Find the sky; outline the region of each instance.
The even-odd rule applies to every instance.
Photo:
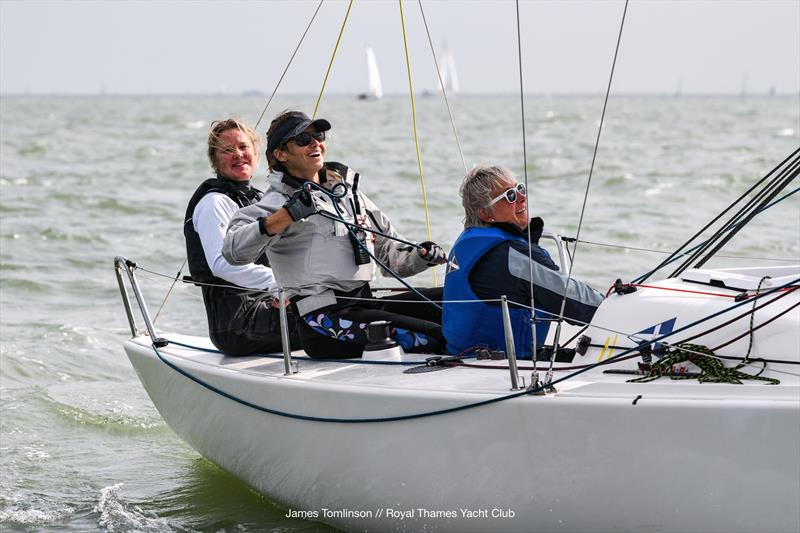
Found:
[[[271,94],[319,2],[315,1],[88,1],[0,0],[0,94],[208,94],[256,91]],[[800,90],[800,0],[670,0],[631,0],[627,11],[613,86],[618,93],[762,93],[797,94]],[[607,84],[625,0],[562,0],[558,1],[523,1],[519,3],[524,88],[529,93],[604,93]],[[445,42],[455,58],[462,93],[513,93],[519,90],[516,8],[514,1],[423,0],[422,5],[437,55]],[[399,3],[392,0],[357,0],[353,3],[326,89],[330,93],[355,94],[367,90],[366,46],[374,48],[386,94],[408,94],[408,84]],[[320,90],[348,5],[347,1],[325,0],[279,91],[286,94],[315,94]],[[403,7],[414,91],[436,89],[436,74],[418,1],[404,0]]]

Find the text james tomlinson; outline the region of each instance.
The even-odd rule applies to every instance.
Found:
[[[371,519],[375,518],[380,519],[385,518],[391,520],[438,519],[454,519],[458,518],[475,519],[507,519],[514,518],[515,512],[511,509],[490,508],[471,509],[467,508],[451,509],[434,509],[420,508],[404,509],[386,508],[353,510],[349,509],[330,509],[324,508],[317,510],[301,510],[289,509],[285,515],[286,518],[314,519],[341,518]]]

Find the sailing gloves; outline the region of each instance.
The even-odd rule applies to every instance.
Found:
[[[418,250],[420,256],[427,260],[427,266],[433,266],[445,263],[447,259],[444,250],[438,245],[430,241],[426,241],[421,243],[420,244]]]
[[[302,189],[293,194],[293,196],[282,206],[288,210],[290,217],[295,221],[306,218],[318,212],[309,191]]]

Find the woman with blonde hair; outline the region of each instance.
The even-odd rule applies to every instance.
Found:
[[[260,138],[248,125],[234,118],[213,122],[208,137],[208,156],[210,164],[216,175],[206,180],[197,188],[187,206],[184,225],[188,264],[192,280],[201,287],[207,316],[210,339],[217,348],[229,355],[241,355],[280,351],[281,345],[278,310],[270,291],[276,288],[274,276],[264,257],[257,257],[252,263],[241,265],[230,265],[221,254],[223,240],[228,223],[238,209],[256,202],[262,197],[262,192],[251,186],[251,178],[258,165]]]

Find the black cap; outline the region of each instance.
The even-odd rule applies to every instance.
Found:
[[[310,126],[314,127],[316,131],[321,132],[327,131],[331,129],[331,124],[325,119],[319,118],[312,121],[304,112],[290,112],[287,116],[268,137],[267,150],[267,154],[271,154],[283,141],[294,137],[306,129]]]

